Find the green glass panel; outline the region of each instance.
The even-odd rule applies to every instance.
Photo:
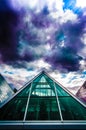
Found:
[[[27,84],[27,88],[26,86],[20,93],[18,93],[16,97],[24,97],[22,98],[26,97],[24,98],[28,97],[29,92],[31,85],[30,83],[28,86]]]
[[[54,91],[54,83],[52,79],[51,79],[46,75],[44,75],[45,78],[47,82],[50,86],[53,91]]]
[[[55,93],[51,90],[53,89],[44,89],[40,88],[42,89],[35,89],[32,93],[32,95],[39,96],[55,96]]]
[[[50,94],[50,92],[52,90],[53,92],[54,91],[54,89],[53,85],[48,82],[47,81],[44,75],[43,74],[40,78],[39,82],[34,82],[38,80],[33,81],[32,85],[33,84],[32,92],[35,91],[35,92],[33,93],[36,93],[38,96],[37,92],[38,94],[39,92],[40,91],[40,95],[43,96],[41,93],[45,93],[43,92],[46,91],[47,94],[49,91]],[[39,90],[37,90],[37,89],[41,89]],[[44,89],[45,89],[47,90],[43,90]],[[36,90],[33,90],[35,89],[36,89]],[[51,90],[48,90],[50,89],[51,89]],[[52,91],[52,95],[53,93]],[[51,95],[49,94],[47,95]]]
[[[60,120],[60,117],[58,108],[57,104],[56,99],[55,97],[35,97],[31,96],[29,104],[27,113],[26,120]]]
[[[39,85],[41,86],[41,84],[45,85],[45,82],[40,83],[42,82],[40,82],[42,77],[43,77],[42,73],[41,75],[37,77],[37,78],[33,80],[33,85],[32,92],[36,86]]]
[[[28,97],[31,84],[28,84],[30,85],[26,85],[28,86],[26,87],[22,90],[12,99],[4,106],[1,108],[0,113],[1,117],[0,115],[0,120],[23,120],[24,116],[24,114],[25,110]]]
[[[60,103],[61,110],[63,118],[63,120],[86,120],[86,108],[80,104],[80,103],[70,96],[71,97],[67,96],[69,97],[63,97],[65,96],[61,97],[58,98]]]
[[[61,113],[62,111],[63,120],[86,120],[86,108],[83,106],[75,99],[70,95],[63,89],[57,84],[55,83],[56,88],[58,96],[58,99],[60,103]]]
[[[58,96],[70,96],[68,93],[57,84],[55,83],[56,88]]]
[[[29,106],[28,104],[28,109],[27,113],[26,120],[60,120],[60,116],[57,102],[55,94],[53,89],[47,81],[45,77],[46,76],[44,76],[40,78],[40,81],[39,79],[40,84],[37,84],[35,87],[33,85],[34,85],[34,81],[32,84],[32,89],[33,90],[32,93],[30,97]],[[46,86],[44,83],[46,83],[47,82]],[[35,88],[33,89],[33,87]]]
[[[48,83],[46,85],[42,83],[48,82],[46,81],[45,77],[43,75],[39,81],[41,83],[40,85],[39,84],[37,84],[34,86],[34,82],[32,84],[33,87],[32,87],[32,95],[36,95],[36,96],[55,96],[54,90],[52,88]],[[40,81],[41,81],[41,82]]]
[[[47,82],[44,76],[42,76],[39,82],[44,83],[42,82]]]
[[[41,73],[38,77],[34,79],[31,86],[31,83],[28,85],[23,89],[12,99],[0,109],[0,120],[23,120],[24,118],[25,111],[28,98],[28,97],[30,90],[30,86],[31,88],[32,86],[30,98],[28,105],[28,108],[26,118],[26,120],[61,120],[60,117],[58,106],[58,104],[56,98],[54,87],[56,87],[57,95],[58,95],[58,99],[60,106],[62,114],[63,120],[86,120],[86,108],[83,106],[67,92],[58,84],[56,82],[54,85],[54,81],[50,78],[45,73]]]
[[[43,75],[42,74],[40,75],[36,78],[32,81],[34,82],[39,82],[39,81]]]
[[[52,83],[54,81],[46,75],[44,75],[45,78],[48,83]]]
[[[50,88],[49,84],[48,83],[46,84],[41,84],[43,83],[39,84],[35,87],[38,88]]]
[[[23,120],[26,106],[27,98],[15,98],[9,102],[3,107],[1,108],[0,113],[0,120]]]

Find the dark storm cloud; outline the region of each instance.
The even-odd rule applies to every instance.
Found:
[[[7,0],[1,0],[0,3],[0,54],[2,58],[3,62],[7,63],[11,63],[12,65],[12,62],[15,62],[19,60],[24,61],[22,60],[26,61],[30,61],[34,60],[34,56],[35,57],[32,53],[31,51],[23,53],[23,56],[19,55],[18,49],[19,45],[19,41],[20,39],[18,33],[22,27],[24,23],[23,24],[21,15],[24,16],[22,15],[26,15],[25,14],[24,10],[23,10],[20,12],[12,10],[12,9],[7,2]],[[29,36],[32,38],[33,36],[30,34]],[[26,34],[25,35],[26,37]],[[24,40],[24,37],[23,38]]]
[[[84,31],[86,24],[86,20],[85,16],[80,17],[78,18],[76,23],[69,22],[69,21],[62,25],[60,29],[55,32],[55,43],[52,49],[52,51],[50,55],[49,53],[47,57],[45,57],[45,60],[52,65],[53,69],[59,69],[61,71],[78,71],[80,68],[80,60],[84,59],[80,56],[79,55],[80,50],[84,48],[85,46],[83,42],[81,40],[82,35],[85,33]],[[62,47],[61,45],[62,41],[64,45]]]
[[[77,71],[78,70],[80,66],[79,62],[82,58],[79,56],[75,54],[71,51],[71,48],[63,48],[61,49],[62,48],[58,49],[54,50],[54,51],[51,55],[44,59],[47,61],[47,62],[51,64],[53,69],[59,69],[57,70],[65,72],[68,71]]]
[[[0,52],[2,56],[2,59],[5,61],[12,60],[16,60],[17,56],[16,49],[17,45],[16,40],[16,27],[18,23],[18,14],[12,10],[11,9],[7,3],[6,2],[8,1],[4,0],[1,0],[0,3],[0,8],[1,6],[0,11]]]
[[[43,16],[44,15],[48,15],[50,13],[48,7],[49,6],[45,6],[42,11]]]
[[[18,11],[14,11],[9,5],[6,0],[1,0],[0,3],[0,55],[4,63],[10,63],[14,66],[16,67],[23,66],[20,64],[24,61],[28,61],[28,62],[32,61],[37,60],[40,58],[45,59],[46,62],[50,63],[53,68],[54,69],[58,69],[62,71],[75,71],[79,70],[80,65],[80,61],[83,58],[79,56],[79,54],[80,50],[84,48],[85,45],[82,43],[81,38],[84,33],[85,33],[85,29],[86,17],[81,12],[77,17],[76,22],[74,21],[68,21],[65,23],[59,23],[59,18],[55,19],[54,20],[46,5],[39,13],[35,12],[35,9],[32,10],[28,9],[24,9],[24,8]],[[51,48],[50,46],[51,51],[47,52],[49,48],[46,49],[43,47],[47,44],[51,44]],[[74,0],[71,4],[72,0],[69,4],[68,9],[72,8],[73,3],[75,7],[75,5]],[[25,63],[23,67],[27,66],[25,65]],[[68,1],[64,2],[67,3]],[[65,6],[64,9],[65,11]],[[43,51],[44,48],[45,50]]]
[[[31,20],[34,26],[38,28],[48,28],[49,27],[51,23],[51,19],[48,17],[49,13],[48,8],[46,5],[41,12],[36,14],[33,14],[32,19],[33,20]]]
[[[40,44],[40,42],[38,38],[37,37],[37,32],[32,29],[34,28],[32,28],[28,25],[30,24],[26,22],[25,24],[24,22],[24,27],[22,27],[17,33],[17,37],[19,42],[20,41],[22,40],[27,42],[27,46],[33,46],[33,47],[41,45]]]
[[[65,43],[66,47],[69,47],[73,50],[71,51],[78,53],[76,52],[80,51],[80,48],[81,50],[84,46],[84,45],[81,40],[82,35],[84,32],[85,25],[85,21],[83,21],[83,18],[81,21],[79,20],[75,23],[68,22],[63,25],[63,29],[65,29],[62,31],[65,31],[64,34],[66,37],[66,42]]]

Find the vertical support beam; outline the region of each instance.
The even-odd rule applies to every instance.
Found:
[[[56,97],[57,102],[59,110],[61,121],[62,123],[63,121],[63,119],[61,110],[59,101],[57,92],[55,82],[53,81],[55,91]]]
[[[28,95],[28,98],[25,111],[24,116],[23,122],[24,120],[25,122],[26,117],[29,104],[31,94],[32,88],[32,82],[31,84],[30,91]]]
[[[38,120],[39,112],[39,100],[38,98],[37,106],[36,110],[37,108],[36,113],[36,120]]]

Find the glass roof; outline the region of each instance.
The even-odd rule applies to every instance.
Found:
[[[0,75],[0,108],[1,106],[2,105],[7,101],[9,97],[10,97],[15,93],[13,91],[7,83],[5,79]]]
[[[19,120],[23,121],[34,120],[38,121],[41,120],[55,120],[62,121],[69,120],[67,121],[78,120],[86,120],[86,108],[74,97],[63,88],[51,78],[50,77],[50,76],[43,72],[42,73],[29,83],[28,84],[28,85],[19,92],[8,102],[0,109],[0,120],[5,121],[10,120],[10,121],[14,120]]]

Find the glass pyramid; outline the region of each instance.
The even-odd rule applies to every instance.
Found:
[[[68,121],[73,121],[77,120],[84,121],[86,120],[86,107],[75,97],[67,90],[61,85],[49,76],[46,72],[43,71],[28,83],[21,89],[5,104],[0,108],[0,121],[24,121],[22,122],[31,121],[53,121],[55,120],[63,122]]]
[[[0,74],[0,108],[2,104],[3,105],[9,98],[10,97],[14,94],[13,90],[11,88],[8,84],[4,77]]]

